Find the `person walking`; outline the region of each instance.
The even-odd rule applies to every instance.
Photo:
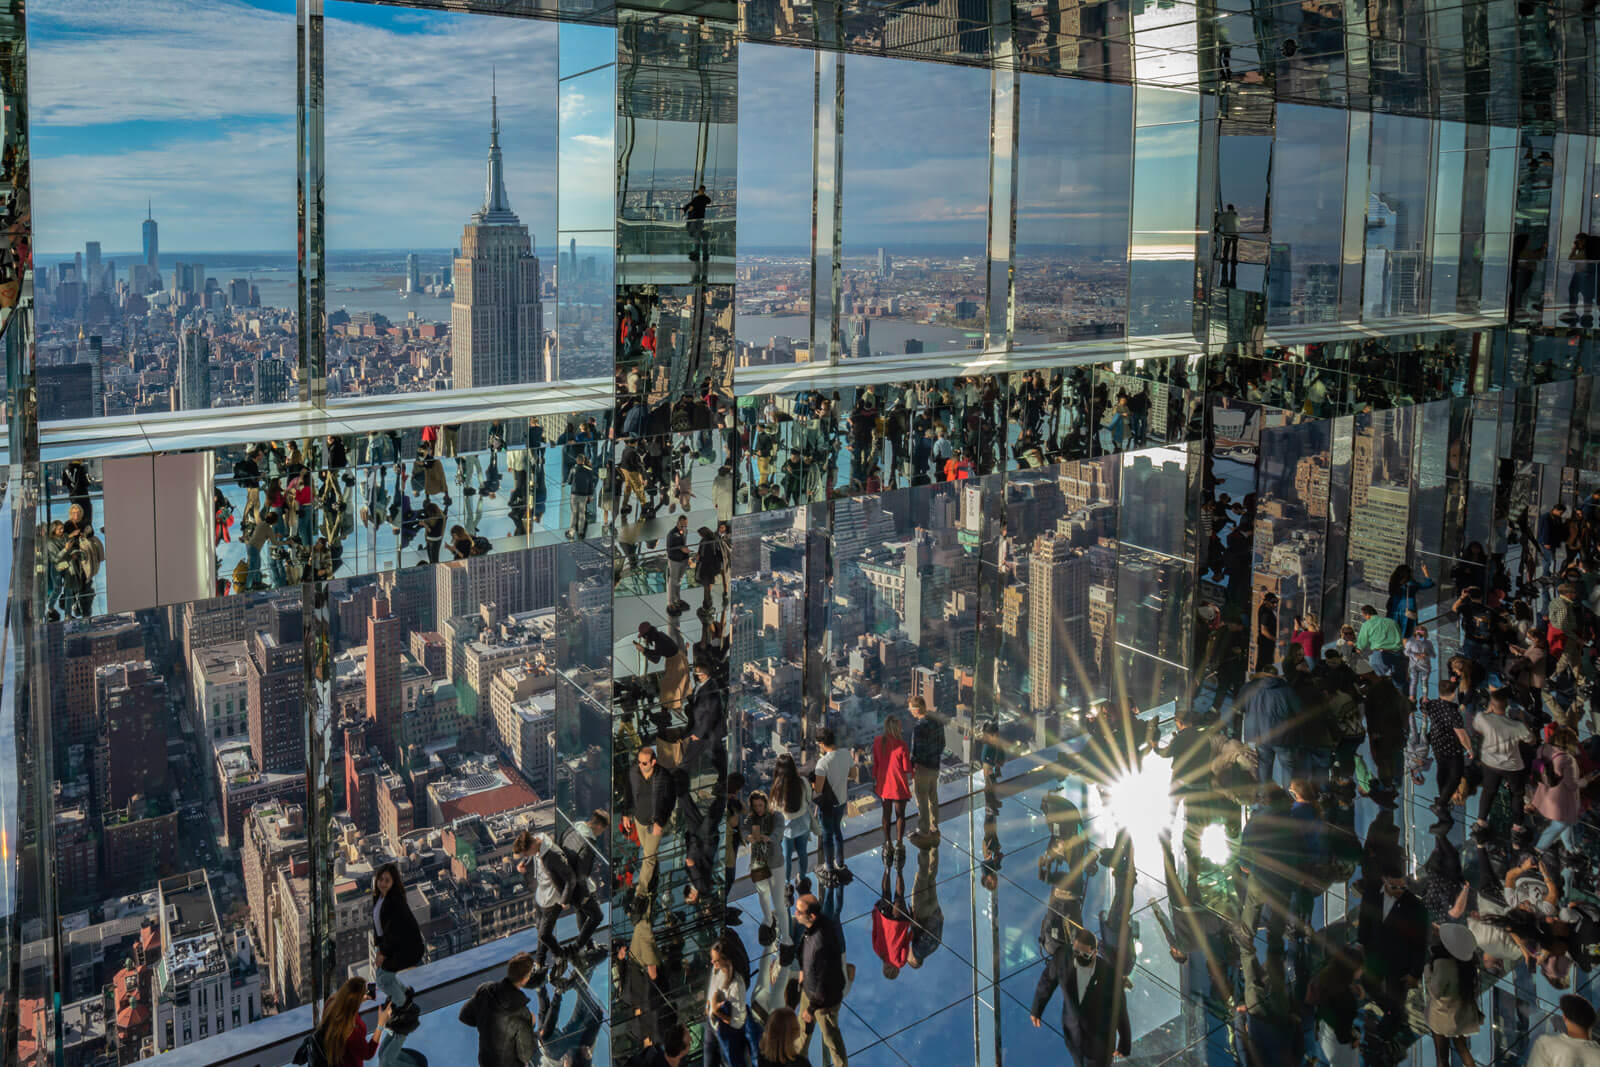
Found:
[[[572,899],[574,879],[562,851],[543,835],[524,830],[513,841],[513,858],[518,872],[523,878],[533,900],[534,926],[539,941],[534,961],[537,969],[543,970],[550,953],[560,954],[560,947],[555,938],[556,921]]]
[[[1548,579],[1555,574],[1555,556],[1556,550],[1566,545],[1568,532],[1565,505],[1558,502],[1540,516],[1537,526],[1537,545],[1541,566],[1541,577]]]
[[[680,593],[684,575],[692,558],[687,546],[688,519],[686,515],[679,515],[675,524],[666,537],[666,546],[668,570],[668,584],[669,602],[666,609],[670,612],[680,611],[687,607],[687,602],[682,599]]]
[[[393,1016],[378,1050],[380,1066],[389,1067],[396,1063],[406,1035],[416,1030],[420,1023],[420,1008],[413,995],[413,991],[400,980],[399,973],[419,964],[425,955],[426,947],[420,928],[410,908],[400,871],[396,864],[388,863],[380,868],[373,882],[374,966],[376,970],[376,988],[386,996],[393,1007]]]
[[[1532,802],[1534,809],[1549,822],[1539,836],[1535,847],[1540,853],[1550,849],[1559,841],[1569,850],[1576,852],[1574,832],[1585,810],[1584,793],[1594,778],[1581,776],[1578,760],[1582,753],[1576,732],[1565,726],[1554,726],[1551,731],[1549,741],[1540,747],[1535,764],[1536,772]]]
[[[1488,706],[1472,719],[1471,730],[1482,738],[1481,750],[1477,758],[1482,771],[1479,793],[1479,812],[1472,832],[1479,836],[1487,830],[1487,821],[1502,784],[1508,791],[1514,831],[1522,828],[1526,768],[1521,746],[1533,744],[1534,739],[1528,726],[1508,716],[1509,698],[1503,687],[1491,693]]]
[[[821,754],[813,770],[811,781],[820,825],[818,881],[826,887],[845,884],[849,878],[844,861],[844,845],[842,825],[848,793],[848,778],[852,764],[850,751],[839,748],[833,729],[823,726],[816,735]]]
[[[1075,1067],[1108,1067],[1113,1058],[1126,1058],[1132,1051],[1131,1025],[1122,980],[1109,962],[1097,954],[1098,941],[1091,931],[1079,927],[1070,943],[1060,943],[1042,971],[1030,1008],[1030,1021],[1035,1028],[1042,1026],[1042,1015],[1058,986],[1063,994],[1061,1026],[1065,1043]]]
[[[894,851],[903,857],[907,821],[906,806],[911,797],[912,768],[909,749],[902,737],[902,724],[898,715],[891,714],[884,721],[882,732],[874,741],[872,753],[872,769],[875,791],[880,801],[882,810],[884,850],[886,858]],[[891,823],[898,829],[891,843]]]
[[[945,746],[944,726],[929,715],[925,700],[919,696],[909,700],[908,709],[913,719],[913,734],[911,746],[911,760],[914,770],[914,785],[918,819],[917,830],[911,840],[919,846],[936,841],[941,837],[938,825],[938,795],[939,773]]]
[[[526,952],[519,952],[508,961],[505,974],[501,979],[482,983],[458,1011],[458,1021],[478,1032],[478,1067],[526,1067],[534,1062],[539,1053],[535,1015],[525,990],[537,969],[534,958]]]
[[[1430,829],[1434,832],[1447,829],[1452,823],[1453,799],[1465,775],[1467,763],[1473,759],[1471,739],[1466,729],[1457,699],[1458,679],[1453,675],[1440,680],[1438,697],[1420,700],[1419,707],[1424,719],[1427,739],[1434,757],[1436,773],[1436,798],[1430,806],[1439,819]]]
[[[311,1039],[321,1057],[321,1062],[329,1067],[361,1067],[378,1052],[393,1013],[393,1002],[386,1003],[379,1009],[377,1031],[369,1037],[364,1020],[360,1017],[361,1006],[368,997],[368,983],[357,975],[348,979],[325,1001],[321,1021]]]
[[[1422,978],[1426,994],[1426,1022],[1432,1038],[1439,1067],[1450,1067],[1452,1045],[1465,1067],[1476,1067],[1469,1040],[1481,1027],[1485,1017],[1478,1002],[1479,966],[1476,960],[1476,940],[1468,927],[1459,923],[1446,923],[1439,927],[1440,944],[1432,950]]]
[[[625,835],[632,835],[636,831],[641,850],[641,863],[635,883],[637,893],[648,895],[653,891],[659,849],[672,815],[675,796],[670,777],[660,771],[655,748],[646,745],[639,750],[635,767],[630,770],[629,791],[632,812],[622,817],[620,826]]]
[[[800,1014],[808,1032],[801,1052],[808,1051],[813,1029],[821,1029],[823,1046],[822,1063],[840,1067],[848,1067],[848,1060],[839,1021],[846,983],[845,944],[843,932],[837,919],[824,912],[817,897],[806,893],[796,900],[793,913],[799,925],[804,928],[799,949]]]

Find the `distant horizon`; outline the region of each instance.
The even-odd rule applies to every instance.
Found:
[[[175,250],[162,248],[159,253],[162,260],[180,261],[192,257],[259,256],[296,257],[296,249],[189,249]],[[896,254],[938,254],[967,256],[978,259],[967,245],[939,242],[924,243],[889,243],[871,246]],[[325,255],[450,255],[456,248],[402,246],[389,248],[344,248],[327,250]],[[1125,246],[1081,242],[1064,244],[1016,244],[1017,250],[1034,252],[1061,249],[1109,251],[1127,250]],[[810,256],[809,245],[741,245],[737,248],[740,254],[781,253]],[[35,262],[45,259],[70,261],[84,249],[77,248],[70,250],[34,251]],[[102,260],[121,260],[126,258],[142,262],[142,249],[116,250],[101,249]],[[564,243],[535,245],[535,251],[564,251],[568,246]],[[873,251],[849,251],[844,258],[871,256]],[[580,250],[606,247],[579,243]]]

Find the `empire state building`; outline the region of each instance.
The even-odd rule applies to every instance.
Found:
[[[540,263],[532,252],[530,232],[510,208],[503,181],[503,163],[498,137],[497,99],[491,95],[491,133],[484,203],[463,228],[460,255],[454,260],[451,347],[454,387],[460,389],[513,385],[542,380],[541,342],[543,334]]]

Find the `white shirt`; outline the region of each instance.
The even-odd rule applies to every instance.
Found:
[[[1386,921],[1389,915],[1396,903],[1398,899],[1383,891],[1383,897],[1381,907],[1382,918]]]
[[[1479,758],[1483,765],[1491,769],[1506,771],[1518,771],[1523,769],[1524,763],[1518,743],[1531,743],[1532,737],[1526,725],[1503,714],[1487,713],[1474,716],[1472,720],[1472,730],[1484,738]]]
[[[745,988],[743,980],[731,968],[726,972],[713,968],[707,999],[707,1015],[710,1016],[714,995],[720,992],[728,1009],[728,1022],[735,1028],[742,1029],[746,1020]]]
[[[818,760],[814,769],[814,776],[824,777],[828,786],[831,786],[834,798],[842,805],[847,799],[848,776],[851,765],[851,757],[849,752],[842,748],[837,748],[823,754]]]
[[[543,849],[542,847],[528,857],[527,862],[536,879],[534,897],[536,906],[540,908],[551,908],[559,905],[560,896],[556,886],[541,858]],[[553,847],[548,844],[543,847]]]
[[[382,933],[380,914],[383,901],[383,897],[377,897],[375,900],[372,913],[375,932],[381,937]]]
[[[1600,1067],[1600,1046],[1591,1041],[1582,1040],[1563,1033],[1542,1035],[1533,1045],[1526,1067]]]
[[[1088,988],[1093,976],[1094,968],[1093,961],[1087,966],[1077,963],[1075,959],[1073,964],[1077,978],[1078,1002],[1081,1004],[1086,996]]]

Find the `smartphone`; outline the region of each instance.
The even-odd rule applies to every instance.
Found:
[[[366,992],[367,999],[375,1000],[376,998],[377,988],[374,982],[368,982]]]

